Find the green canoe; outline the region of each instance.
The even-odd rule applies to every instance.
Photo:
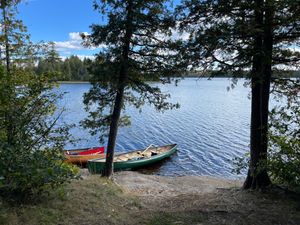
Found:
[[[170,157],[177,149],[177,144],[172,144],[170,145],[155,147],[151,145],[147,148],[142,150],[138,150],[126,153],[119,154],[114,156],[114,169],[118,170],[127,169],[131,169],[141,167],[158,162],[165,158]],[[106,159],[104,158],[96,159],[88,160],[87,166],[90,173],[101,173],[104,168]]]

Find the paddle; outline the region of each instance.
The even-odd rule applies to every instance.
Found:
[[[153,146],[155,147],[155,145],[154,144],[150,144],[141,154],[142,156],[144,153],[145,152],[150,148]]]

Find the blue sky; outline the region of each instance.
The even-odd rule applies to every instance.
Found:
[[[56,43],[57,50],[62,57],[64,58],[73,54],[80,57],[93,56],[100,49],[87,49],[81,46],[82,41],[79,35],[80,32],[90,32],[89,26],[94,23],[98,24],[103,22],[104,16],[93,10],[93,0],[24,0],[24,2],[19,5],[19,16],[27,27],[28,31],[31,35],[31,40],[35,42],[42,41],[52,41]],[[173,0],[174,4],[178,4],[179,0]]]
[[[22,3],[19,7],[19,16],[27,27],[33,41],[52,41],[56,42],[57,48],[61,56],[67,56],[73,54],[81,56],[88,55],[92,55],[97,51],[85,49],[80,46],[81,40],[78,34],[80,32],[90,32],[89,26],[93,23],[101,23],[103,18],[100,14],[93,10],[93,0],[27,0],[26,3]]]

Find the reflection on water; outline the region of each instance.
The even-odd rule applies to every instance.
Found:
[[[122,152],[145,148],[151,144],[162,145],[173,143],[178,143],[178,152],[169,159],[141,171],[144,172],[165,175],[182,175],[186,174],[203,175],[211,175],[231,178],[235,176],[231,171],[233,167],[232,160],[234,157],[241,156],[248,150],[249,140],[250,107],[249,92],[249,88],[244,88],[242,80],[232,91],[226,91],[231,81],[221,78],[212,80],[188,78],[180,82],[178,86],[172,84],[164,85],[160,85],[164,92],[169,92],[172,97],[171,102],[180,102],[180,109],[159,113],[149,106],[145,106],[140,114],[135,108],[127,108],[125,113],[131,117],[132,125],[129,127],[120,128],[117,140],[116,152]],[[63,84],[60,88],[61,91],[68,92],[60,103],[60,106],[64,106],[67,110],[64,114],[62,120],[69,123],[74,123],[78,125],[71,131],[76,138],[82,138],[75,147],[99,146],[97,137],[90,136],[88,131],[79,126],[79,121],[85,118],[87,114],[84,110],[84,106],[82,100],[83,93],[89,90],[90,84]],[[70,149],[75,146],[66,146]]]

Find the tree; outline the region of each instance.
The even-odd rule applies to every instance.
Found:
[[[61,58],[60,58],[58,53],[55,48],[55,43],[53,42],[49,42],[48,45],[49,45],[49,49],[46,54],[45,56],[45,60],[49,65],[49,67],[50,71],[54,71],[57,72],[61,70],[61,65],[62,63]]]
[[[1,22],[2,26],[0,37],[4,42],[5,54],[2,54],[4,61],[0,67],[0,178],[0,194],[4,196],[25,198],[35,197],[47,190],[58,186],[74,176],[74,171],[72,167],[64,164],[64,155],[62,151],[65,144],[69,139],[68,126],[62,125],[57,127],[56,123],[60,114],[55,111],[56,101],[62,96],[55,93],[52,89],[55,84],[51,82],[54,74],[48,73],[38,75],[33,71],[32,62],[35,62],[37,56],[44,47],[33,45],[29,40],[29,36],[25,32],[26,30],[21,21],[16,19],[17,5],[20,1],[10,1],[1,1]]]
[[[85,79],[89,77],[88,72],[86,66],[85,67],[84,63],[78,56],[72,55],[67,60],[69,63],[71,71],[71,74],[72,80],[80,81],[81,80],[87,80],[89,79]]]
[[[63,62],[62,69],[63,79],[68,81],[72,79],[71,67],[70,66],[69,60],[68,58]]]
[[[268,136],[269,98],[271,80],[276,78],[272,76],[272,71],[284,65],[289,67],[299,62],[299,52],[292,50],[290,47],[299,45],[300,27],[300,7],[299,2],[290,0],[286,1],[261,0],[241,1],[232,0],[228,1],[217,1],[207,0],[203,1],[185,0],[182,6],[177,9],[181,18],[181,28],[191,34],[186,44],[185,52],[186,58],[194,68],[218,70],[229,73],[235,77],[247,70],[251,81],[251,92],[252,96],[251,105],[251,126],[250,149],[250,163],[247,178],[244,184],[245,189],[251,188],[253,189],[267,187],[270,183],[267,167],[263,165],[267,162]]]
[[[56,73],[60,76],[56,77],[61,80],[89,81],[89,74],[87,70],[88,64],[86,64],[88,61],[81,60],[78,56],[74,55],[72,55],[64,60],[64,61],[61,60],[58,53],[57,52],[54,47],[54,43],[49,42],[51,43],[46,45],[50,49],[44,57],[39,59],[38,64],[35,68],[35,71],[39,74],[48,73],[46,72]]]
[[[55,48],[55,44],[54,42],[50,42],[48,43],[42,43],[39,45],[43,45],[43,57],[37,57],[36,61],[38,61],[38,62],[37,66],[34,66],[37,74],[41,75],[45,73],[55,73],[57,74],[56,79],[60,79],[59,80],[68,78],[68,74],[63,74],[64,71],[65,73],[65,68],[63,67],[63,63],[58,53]]]
[[[287,185],[291,188],[300,188],[300,79],[294,79],[283,79],[277,80],[272,89],[273,95],[277,103],[270,113],[270,118],[269,122],[270,126],[270,139],[268,159],[267,165],[272,179],[276,182],[282,184]]]
[[[147,103],[153,105],[158,110],[170,109],[178,105],[166,102],[168,95],[161,92],[158,87],[150,85],[145,82],[148,79],[154,79],[158,80],[162,77],[173,75],[177,72],[177,60],[176,49],[171,46],[167,36],[171,34],[170,27],[173,23],[172,19],[168,16],[164,0],[107,0],[103,1],[94,1],[94,8],[107,16],[107,24],[103,25],[92,25],[92,34],[85,38],[88,44],[96,46],[105,46],[90,67],[90,72],[93,76],[93,85],[89,92],[85,95],[84,102],[88,111],[94,103],[97,103],[97,110],[90,112],[89,117],[83,122],[83,126],[91,128],[92,135],[101,132],[101,140],[103,140],[103,134],[108,134],[108,141],[105,170],[102,175],[110,177],[113,171],[113,161],[115,144],[119,125],[128,125],[128,117],[121,116],[121,112],[124,107],[131,104],[138,108]]]
[[[1,0],[1,12],[2,10],[1,17],[2,31],[0,37],[1,42],[3,43],[1,47],[5,48],[4,49],[1,60],[1,62],[4,61],[6,72],[5,78],[10,84],[11,79],[12,59],[16,61],[21,58],[17,54],[26,46],[22,43],[28,42],[28,35],[24,34],[24,32],[26,29],[20,21],[14,18],[15,12],[15,7],[21,0]],[[7,111],[4,116],[6,121],[9,121],[6,126],[7,136],[7,140],[10,144],[14,142],[13,132],[14,128],[14,118],[12,118],[10,111],[14,111],[12,108]],[[14,91],[8,84],[5,90],[8,99],[14,95]]]

